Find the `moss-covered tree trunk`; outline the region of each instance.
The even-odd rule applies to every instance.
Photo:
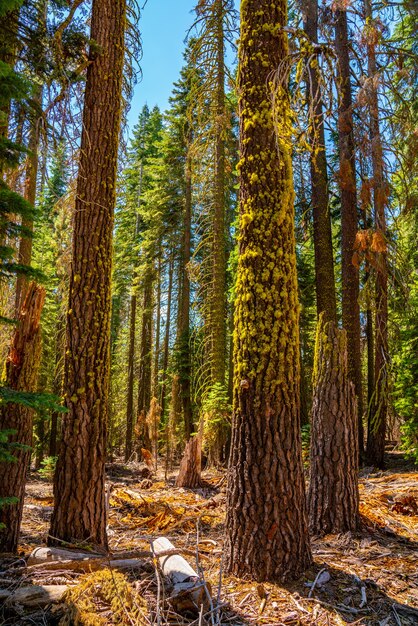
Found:
[[[314,60],[307,68],[308,77],[307,84],[307,92],[309,100],[310,120],[309,128],[310,132],[309,140],[311,149],[310,162],[310,171],[312,187],[311,199],[313,218],[315,266],[317,313],[318,317],[323,311],[327,319],[337,321],[335,280],[330,209],[329,202],[328,181],[323,112],[323,105],[321,93],[319,69]],[[318,43],[318,0],[308,0],[304,6],[304,28],[314,52]]]
[[[376,57],[375,41],[369,36],[367,49],[368,63],[370,126],[370,135],[373,177],[373,200],[374,204],[376,240],[375,251],[376,255],[375,316],[375,325],[374,392],[369,411],[367,449],[367,462],[380,468],[384,467],[385,438],[386,430],[388,399],[388,271],[387,248],[386,206],[388,195],[388,184],[385,178],[384,169],[383,150],[379,119],[379,100],[376,80],[378,76]],[[369,27],[373,27],[373,19],[372,6],[370,0],[365,0],[365,14]]]
[[[79,170],[75,205],[72,262],[70,281],[64,382],[65,400],[68,412],[63,419],[62,437],[54,482],[55,503],[48,542],[53,545],[62,541],[87,541],[102,547],[107,546],[105,495],[106,426],[107,422],[110,366],[110,345],[112,236],[116,195],[117,160],[121,115],[122,72],[124,59],[124,35],[126,15],[126,0],[93,0],[92,7],[90,61],[88,68],[84,102]]]
[[[9,438],[9,442],[16,442],[28,448],[12,450],[17,462],[4,461],[0,463],[0,498],[18,498],[17,502],[0,508],[0,524],[5,524],[0,533],[0,552],[17,552],[20,526],[22,515],[27,470],[31,454],[32,436],[33,410],[20,404],[8,404],[0,409],[0,431],[15,430],[14,434]],[[36,392],[41,356],[41,338],[40,319],[45,296],[45,289],[32,282],[27,289],[27,294],[19,315],[19,324],[15,330],[6,364],[6,374],[5,385],[9,388],[19,392]]]
[[[274,72],[288,53],[287,35],[282,30],[287,23],[287,1],[245,0],[241,4],[241,31],[238,80],[240,127],[240,219],[239,252],[235,308],[234,353],[234,418],[228,484],[226,530],[226,570],[233,574],[259,580],[283,580],[298,576],[311,563],[301,450],[299,403],[300,380],[299,343],[299,312],[294,229],[294,195],[292,175],[289,102],[287,90],[276,90],[273,116],[272,101]]]
[[[216,71],[215,115],[214,134],[215,132],[214,192],[213,229],[212,236],[212,282],[210,296],[210,342],[211,384],[220,383],[225,384],[226,344],[226,247],[225,224],[225,205],[226,201],[225,184],[225,122],[226,118],[225,95],[225,76],[224,13],[224,0],[215,0]]]
[[[308,497],[310,532],[315,535],[352,531],[357,529],[359,496],[358,492],[357,407],[354,386],[348,375],[347,350],[347,331],[338,329],[335,323],[327,321],[323,312],[318,320],[313,379],[313,401],[311,426],[310,477]]]
[[[335,13],[335,44],[338,66],[339,92],[338,127],[339,167],[339,181],[341,200],[341,228],[342,232],[341,251],[342,279],[342,318],[343,326],[347,332],[348,358],[349,375],[354,384],[358,403],[359,453],[362,454],[364,446],[363,424],[362,420],[363,412],[361,360],[360,332],[359,283],[359,269],[353,262],[354,246],[358,227],[356,179],[356,169],[355,148],[353,126],[353,108],[350,69],[347,9],[337,9]]]

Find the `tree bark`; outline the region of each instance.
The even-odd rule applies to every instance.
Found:
[[[376,310],[375,319],[375,349],[374,368],[375,382],[368,423],[367,454],[368,463],[380,468],[384,468],[384,458],[388,400],[388,271],[387,248],[386,207],[388,193],[388,187],[384,172],[383,151],[379,120],[379,105],[376,81],[378,75],[375,44],[370,37],[367,46],[370,107],[370,132],[373,178],[373,195],[375,218],[375,231],[376,243],[374,251],[376,255],[376,274],[375,297]],[[370,0],[365,0],[365,17],[371,27],[373,21],[372,6]]]
[[[294,197],[291,156],[290,106],[287,90],[273,85],[274,72],[288,53],[287,35],[282,29],[287,23],[287,2],[283,0],[273,3],[268,0],[247,0],[241,4],[241,31],[238,78],[240,129],[240,226],[238,270],[236,287],[234,353],[234,417],[228,484],[225,555],[227,571],[238,576],[249,576],[256,580],[283,580],[298,577],[311,562],[307,525],[307,516],[301,450],[299,403],[300,383],[298,296],[294,226]]]
[[[139,448],[149,449],[151,443],[148,434],[146,424],[146,416],[149,410],[151,399],[151,382],[152,354],[152,307],[153,285],[153,275],[152,268],[148,266],[144,279],[143,304],[140,354],[138,396],[137,417],[137,431]]]
[[[15,433],[9,438],[9,442],[16,442],[28,447],[23,449],[17,449],[12,452],[17,462],[0,462],[0,498],[18,497],[18,502],[0,508],[0,523],[6,526],[0,533],[0,552],[17,552],[18,540],[22,515],[27,470],[31,454],[33,410],[20,404],[9,404],[1,408],[0,415],[0,431],[13,429]],[[41,354],[41,338],[40,319],[45,296],[45,288],[31,282],[27,290],[27,294],[19,315],[19,324],[15,330],[6,365],[6,386],[18,392],[36,392]]]
[[[216,38],[216,101],[215,105],[216,113],[214,129],[215,135],[214,192],[214,203],[212,243],[212,280],[210,302],[210,328],[211,338],[210,343],[211,383],[225,383],[226,335],[226,250],[225,217],[225,124],[226,117],[225,102],[225,70],[224,27],[224,0],[215,0]]]
[[[163,361],[163,370],[160,401],[162,418],[164,419],[167,384],[167,375],[169,351],[170,326],[171,322],[172,285],[173,283],[174,263],[173,258],[171,257],[169,262],[168,273],[168,284],[167,303],[165,327]]]
[[[352,99],[352,92],[350,78],[350,68],[347,14],[346,9],[338,9],[335,13],[335,44],[338,63],[339,92],[340,96],[338,116],[338,126],[339,138],[338,142],[340,167],[339,176],[339,181],[341,200],[341,226],[342,230],[341,253],[342,275],[342,318],[343,326],[347,332],[348,360],[349,375],[354,384],[358,402],[359,454],[362,454],[364,446],[363,424],[362,420],[363,412],[360,336],[359,277],[359,271],[352,261],[356,236],[358,227],[357,204],[355,148],[353,126]]]
[[[40,119],[35,108],[31,115],[28,147],[29,153],[27,157],[24,190],[24,198],[34,207],[36,198],[38,167],[38,152],[40,136]],[[15,315],[18,317],[20,309],[25,298],[28,281],[27,277],[23,274],[18,274],[16,283],[15,304]],[[25,266],[29,266],[32,258],[32,237],[27,237],[23,236],[20,241],[18,256],[18,263]],[[42,87],[37,86],[34,98],[35,106],[40,108],[42,105]],[[22,225],[32,233],[33,231],[33,218],[23,218]]]
[[[84,104],[79,171],[75,204],[74,229],[67,324],[67,343],[64,379],[65,400],[68,412],[63,419],[62,438],[54,483],[55,503],[48,544],[56,544],[62,541],[87,541],[102,547],[107,547],[105,493],[106,426],[107,421],[110,366],[111,269],[113,223],[116,192],[117,157],[120,130],[122,77],[124,57],[124,33],[126,17],[126,0],[92,0],[91,38],[96,44],[90,48],[90,63],[88,67]]]
[[[175,485],[178,487],[193,488],[198,488],[201,484],[201,435],[199,434],[190,438],[186,445],[183,457],[180,464],[179,474],[176,479]]]
[[[310,134],[309,139],[311,151],[310,162],[310,169],[312,188],[311,199],[313,218],[316,292],[317,313],[318,317],[323,311],[327,320],[337,322],[337,314],[334,264],[332,240],[331,220],[329,202],[328,180],[323,112],[323,105],[321,92],[319,68],[316,64],[317,60],[316,55],[313,62],[306,68],[309,78],[307,82],[307,93],[309,102],[310,120]],[[304,29],[313,47],[318,43],[318,0],[308,0],[305,4]]]
[[[354,386],[348,376],[346,331],[338,329],[335,323],[326,320],[326,316],[322,313],[318,321],[316,341],[313,383],[314,390],[311,427],[310,478],[308,497],[310,532],[315,535],[353,531],[357,528],[359,503],[357,465],[358,452],[357,447],[357,410]]]

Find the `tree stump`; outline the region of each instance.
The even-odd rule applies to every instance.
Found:
[[[357,470],[358,456],[357,415],[357,402],[353,383],[349,380],[347,357],[347,336],[345,330],[338,329],[334,322],[326,322],[323,313],[318,319],[313,380],[313,400],[311,430],[310,481],[308,497],[310,531],[315,535],[353,531],[357,528],[359,499]]]
[[[175,485],[178,487],[193,488],[198,488],[201,484],[201,439],[200,435],[195,435],[197,436],[191,437],[186,446],[180,465],[179,473],[176,479]]]

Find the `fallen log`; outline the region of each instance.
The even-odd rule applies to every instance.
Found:
[[[175,551],[175,547],[166,537],[159,537],[151,543],[154,554],[158,557],[159,564],[163,573],[170,581],[173,588],[170,598],[170,602],[178,613],[187,610],[199,610],[202,605],[205,611],[209,608],[211,591],[210,587],[189,564],[183,557],[177,554],[166,555],[167,551]]]
[[[34,585],[30,586],[21,587],[12,591],[6,590],[0,590],[0,601],[4,602],[3,606],[6,608],[12,608],[18,605],[33,608],[41,608],[46,606],[49,604],[59,602],[68,588],[68,585],[51,585],[43,586]]]
[[[30,565],[38,564],[53,561],[76,561],[96,559],[103,559],[103,555],[92,553],[80,552],[76,552],[69,550],[57,548],[43,547],[34,549],[28,559],[27,564]]]
[[[70,570],[74,572],[89,572],[109,568],[121,570],[140,569],[147,567],[142,559],[117,559],[91,558],[93,559],[49,561],[32,565],[26,568],[27,573],[41,570],[42,572],[57,571],[63,571]]]

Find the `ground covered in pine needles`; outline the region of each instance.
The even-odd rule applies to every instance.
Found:
[[[28,608],[19,603],[18,596],[5,601],[0,611],[0,624],[107,625],[203,625],[332,626],[350,623],[371,626],[410,626],[418,624],[418,471],[394,453],[389,456],[388,471],[374,473],[368,468],[361,471],[361,529],[359,533],[314,539],[312,544],[315,564],[302,580],[289,585],[257,584],[236,579],[222,573],[226,481],[224,473],[212,471],[204,472],[205,486],[193,491],[174,487],[174,472],[165,481],[163,469],[149,478],[139,478],[136,465],[112,464],[109,468],[109,538],[111,552],[121,558],[142,557],[136,568],[120,571],[106,568],[106,558],[95,572],[85,561],[77,570],[58,565],[49,570],[48,564],[27,565],[26,558],[37,546],[44,545],[52,508],[52,485],[47,481],[33,478],[27,486],[20,553],[20,558],[2,560],[0,575],[0,590],[15,591],[31,585],[67,585],[68,589],[62,600],[49,606]],[[170,587],[153,558],[149,558],[150,541],[161,536],[167,537],[196,571],[203,576],[207,590],[212,590],[205,613],[177,609],[169,600]]]

